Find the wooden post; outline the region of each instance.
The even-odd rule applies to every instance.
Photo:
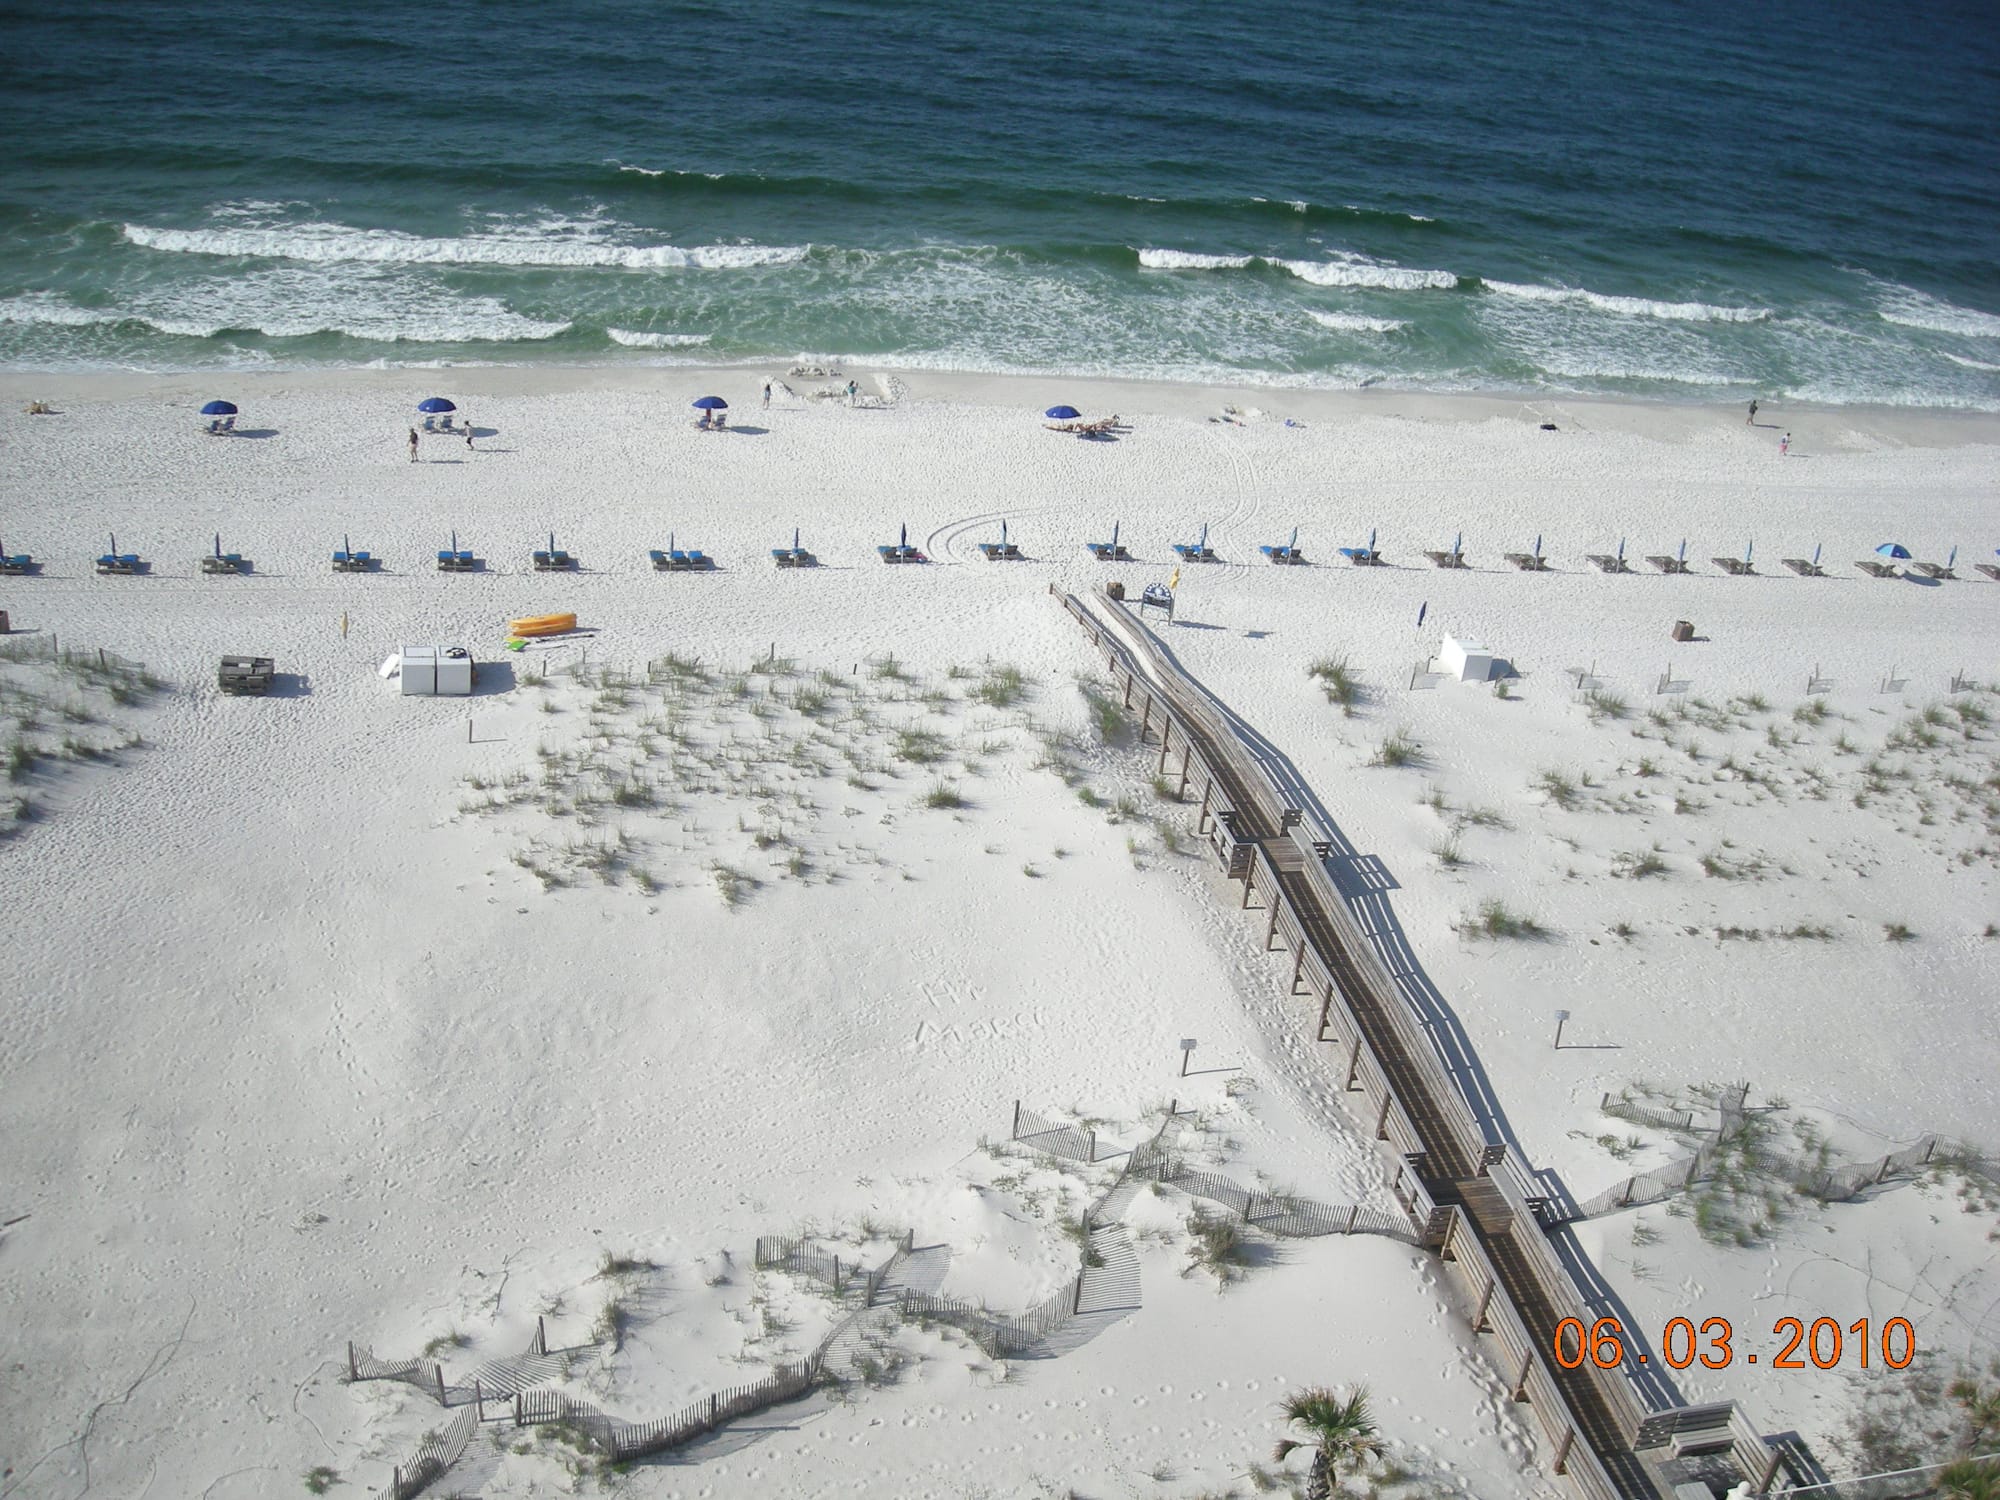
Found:
[[[545,1322],[544,1316],[538,1314],[537,1323],[537,1347],[535,1353],[543,1355],[547,1353]]]
[[[1171,719],[1163,717],[1161,750],[1156,769],[1156,774],[1163,774],[1170,746],[1171,736]]]
[[[1176,800],[1184,800],[1189,779],[1191,756],[1191,743],[1184,734],[1183,755]]]
[[[1486,1316],[1497,1285],[1497,1279],[1489,1277],[1488,1284],[1480,1299],[1472,1321],[1473,1331],[1478,1334],[1487,1331]]]
[[[1017,1099],[1014,1103],[1013,1121],[1010,1131],[1010,1140],[1018,1140],[1019,1136],[1020,1101]]]
[[[1081,1300],[1083,1285],[1083,1274],[1081,1269],[1075,1279],[1072,1308],[1072,1316],[1080,1314]],[[1088,1251],[1086,1246],[1086,1261]]]
[[[1352,1046],[1345,1088],[1348,1092],[1356,1088],[1356,1079],[1359,1069],[1359,1055],[1362,1043],[1361,1037],[1357,1034]]]
[[[447,1390],[441,1364],[435,1364],[433,1368],[436,1376],[438,1391],[438,1396],[441,1406],[448,1406]]]
[[[1519,1372],[1510,1392],[1510,1399],[1515,1402],[1525,1402],[1527,1398],[1525,1387],[1534,1356],[1533,1349],[1530,1348],[1524,1352]]]
[[[1086,1134],[1087,1160],[1090,1164],[1095,1162],[1095,1131],[1093,1127]]]
[[[1305,953],[1304,943],[1300,943],[1297,947],[1295,953],[1295,962],[1290,981],[1289,993],[1295,996],[1300,993],[1300,981]]]
[[[523,1425],[522,1396],[521,1392],[516,1392],[513,1399],[514,1409],[514,1423],[517,1428]]]
[[[1244,889],[1241,905],[1241,909],[1248,909],[1254,885],[1255,859],[1253,850],[1252,857],[1247,865],[1243,881]]]
[[[477,1420],[483,1422],[484,1416],[483,1411],[484,1399],[482,1382],[475,1376],[475,1400],[477,1412]]]
[[[1128,710],[1133,705],[1131,700],[1133,683],[1131,676],[1127,674],[1124,685],[1123,707]],[[1107,648],[1107,657],[1110,658],[1110,654]]]
[[[1328,1035],[1331,1005],[1335,990],[1333,982],[1329,978],[1326,991],[1322,999],[1317,1040],[1323,1042],[1329,1040]]]
[[[1386,1118],[1394,1098],[1393,1094],[1385,1084],[1381,1107],[1378,1115],[1375,1138],[1378,1140],[1387,1139],[1386,1124]]]
[[[1351,1206],[1348,1221],[1343,1233],[1350,1235],[1354,1232],[1359,1212],[1359,1203]]]
[[[1270,951],[1273,946],[1273,940],[1276,934],[1279,915],[1279,908],[1275,902],[1271,907],[1271,913],[1267,928],[1265,940],[1265,952]]]
[[[1255,1193],[1247,1193],[1242,1216],[1246,1225],[1252,1221],[1255,1198]]]
[[[1197,829],[1198,833],[1206,833],[1209,821],[1209,807],[1214,786],[1213,777],[1209,776],[1206,781],[1204,792],[1200,806]]]
[[[1760,1494],[1767,1493],[1778,1472],[1782,1457],[1782,1450],[1772,1447],[1762,1473],[1755,1484],[1753,1493]]]
[[[394,1500],[401,1500],[402,1494],[401,1468],[397,1466],[392,1469],[392,1488],[390,1493]]]
[[[354,1343],[348,1342],[348,1356],[350,1371],[350,1381],[358,1381],[358,1367]]]
[[[1556,1475],[1566,1474],[1566,1461],[1575,1437],[1575,1430],[1573,1426],[1566,1430],[1557,1452],[1553,1470]]]
[[[1153,697],[1148,693],[1142,708],[1142,722],[1139,732],[1139,739],[1142,744],[1150,728],[1150,717],[1153,707]]]
[[[719,1393],[712,1393],[709,1399],[709,1419],[712,1424],[718,1420],[720,1399]]]
[[[841,1277],[839,1257],[836,1253],[833,1257],[833,1284],[837,1295],[840,1290]]]

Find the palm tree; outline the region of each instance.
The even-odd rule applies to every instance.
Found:
[[[1280,1440],[1274,1448],[1273,1459],[1281,1464],[1294,1450],[1310,1447],[1314,1452],[1306,1492],[1307,1500],[1329,1500],[1343,1464],[1358,1466],[1382,1451],[1365,1386],[1357,1386],[1344,1398],[1325,1386],[1290,1393],[1280,1405],[1288,1426],[1297,1426],[1309,1434],[1309,1441]]]

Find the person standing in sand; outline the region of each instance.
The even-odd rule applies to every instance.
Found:
[[[772,383],[767,378],[762,387],[762,404],[765,409],[769,409],[772,392]]]
[[[1749,404],[1748,415],[1746,421],[1746,425],[1754,425],[1759,405],[1758,400],[1752,399]]]
[[[1787,431],[1781,439],[1779,449],[1780,456],[1787,456],[1789,452],[1790,442],[1790,435]]]
[[[466,447],[470,452],[473,448],[473,428],[468,418],[462,424]]]
[[[852,379],[848,380],[846,388],[850,406],[854,406],[856,403],[858,388],[856,382]]]
[[[417,430],[413,427],[409,430],[408,439],[408,445],[410,460],[413,464],[418,462],[419,438]]]

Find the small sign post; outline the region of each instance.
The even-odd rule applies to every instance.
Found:
[[[1182,1056],[1181,1077],[1187,1076],[1190,1057],[1197,1044],[1196,1039],[1190,1038],[1182,1038],[1179,1043]]]
[[[1565,1009],[1555,1010],[1556,1026],[1554,1045],[1555,1050],[1560,1050],[1562,1032],[1564,1023],[1570,1018],[1571,1012]]]

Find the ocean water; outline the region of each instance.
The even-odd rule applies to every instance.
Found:
[[[1418,7],[1326,2],[1282,9],[1089,0],[1033,9],[951,0],[801,0],[762,8],[680,0],[210,7],[170,0],[72,0],[0,18],[0,366],[31,369],[211,369],[370,364],[773,362],[808,355],[916,366],[1344,387],[1596,393],[1676,401],[1778,399],[2000,409],[2000,15],[1989,1],[1622,5],[1436,0]]]

